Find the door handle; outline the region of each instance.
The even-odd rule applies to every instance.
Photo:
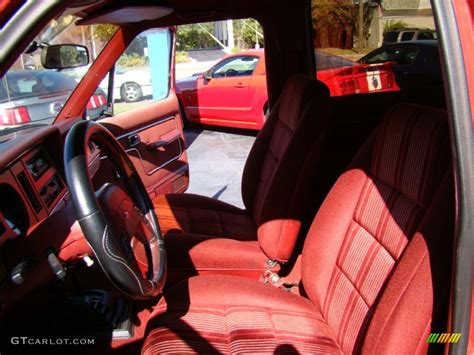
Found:
[[[181,132],[177,130],[172,130],[172,131],[160,137],[160,140],[159,140],[155,142],[151,142],[146,144],[148,149],[153,150],[155,150],[168,145],[172,143],[181,137]]]
[[[244,88],[245,86],[241,83],[239,83],[235,85],[235,88]]]

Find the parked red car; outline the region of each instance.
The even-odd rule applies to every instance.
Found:
[[[199,74],[177,81],[176,86],[176,92],[187,120],[191,122],[230,127],[260,130],[265,122],[265,116],[268,106],[267,88],[264,49],[249,50],[227,56],[204,73]],[[329,88],[331,96],[338,96],[374,92],[399,91],[390,63],[371,65],[361,64],[333,55],[318,51],[316,55],[317,69],[317,78],[326,84]]]

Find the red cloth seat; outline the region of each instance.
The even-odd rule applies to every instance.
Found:
[[[446,111],[411,105],[399,105],[389,111],[372,138],[368,140],[333,187],[317,214],[305,241],[302,263],[302,286],[307,296],[296,296],[284,290],[239,277],[213,275],[196,277],[180,283],[167,291],[155,310],[148,325],[148,334],[143,347],[143,354],[180,352],[263,353],[282,352],[323,353],[419,353],[427,350],[427,338],[430,332],[446,332],[454,223],[454,207]]]
[[[191,194],[170,194],[158,197],[153,200],[168,253],[170,274],[180,278],[203,272],[234,273],[258,278],[266,268],[267,259],[284,263],[290,259],[303,223],[311,219],[312,209],[306,205],[313,174],[317,171],[320,151],[329,118],[329,91],[324,84],[303,76],[294,76],[286,83],[281,96],[272,110],[264,127],[259,134],[248,157],[242,177],[242,194],[245,210],[213,199]],[[231,246],[240,251],[240,258],[226,251]]]
[[[257,283],[251,279],[221,275],[197,276],[181,283],[167,293],[165,298],[155,310],[156,317],[148,325],[152,329],[148,335],[143,354],[152,354],[173,352],[178,353],[194,352],[199,353],[271,353],[275,352],[290,353],[297,351],[301,353],[330,353],[340,351],[329,328],[322,317],[320,312],[309,300],[267,285]]]

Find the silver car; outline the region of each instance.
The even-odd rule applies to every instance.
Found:
[[[54,120],[78,83],[72,78],[59,72],[50,70],[19,70],[17,71],[10,71],[1,79],[0,92],[0,125],[16,125],[31,122],[46,123],[50,123]],[[106,95],[103,90],[98,89],[90,101],[87,108],[87,116],[91,119],[97,119],[106,110],[107,104]]]

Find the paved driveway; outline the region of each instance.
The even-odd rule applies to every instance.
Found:
[[[241,197],[241,178],[244,165],[251,147],[255,139],[256,133],[236,130],[212,130],[196,128],[189,128],[185,132],[188,148],[188,157],[190,169],[190,185],[187,192],[203,195],[221,200],[240,207],[244,207]]]

